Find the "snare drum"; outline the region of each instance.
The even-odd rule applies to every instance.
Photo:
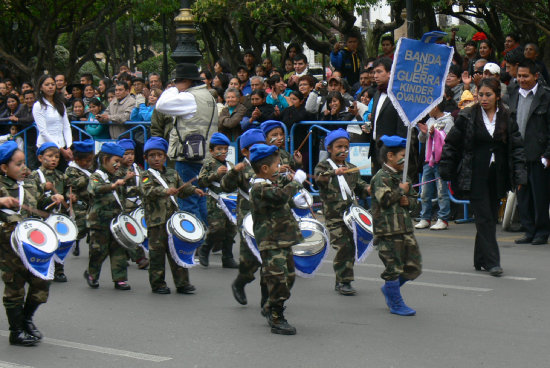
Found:
[[[320,267],[323,260],[328,253],[330,240],[328,231],[323,224],[316,220],[311,218],[301,218],[299,225],[301,231],[304,238],[304,241],[292,247],[294,256],[294,260],[297,274],[303,277],[312,277],[318,268]]]
[[[251,213],[249,213],[243,218],[242,231],[242,235],[251,252],[252,252],[259,262],[262,263],[261,255],[256,241],[253,229],[253,221]]]
[[[363,262],[373,249],[372,240],[373,242],[373,230],[372,217],[370,212],[361,207],[353,204],[344,214],[343,218],[346,225],[353,233],[356,247],[356,262]]]
[[[195,251],[202,243],[206,234],[205,228],[202,222],[194,215],[190,213],[182,211],[178,211],[173,214],[166,224],[166,229],[169,235],[169,246],[172,257],[177,264],[183,267],[189,268],[195,265],[194,256]]]
[[[61,214],[52,214],[46,219],[46,223],[52,227],[56,233],[59,241],[59,246],[55,252],[54,259],[57,263],[63,264],[67,256],[70,252],[78,236],[78,228],[75,222],[68,216]]]
[[[306,218],[304,217],[310,218],[312,217],[310,209],[313,204],[313,197],[310,192],[302,188],[293,198],[295,202],[295,207],[292,209],[297,216],[301,218]],[[300,204],[296,204],[296,200],[299,195],[304,198],[307,204]]]
[[[143,232],[140,225],[130,216],[125,214],[121,214],[114,218],[113,218],[110,225],[110,229],[113,236],[118,243],[123,247],[131,250],[135,250],[145,239]]]
[[[59,240],[53,228],[45,222],[37,219],[26,219],[18,223],[11,235],[10,243],[15,253],[18,254],[26,268],[34,275],[45,280],[53,280],[53,275],[54,265],[52,258],[59,245]]]
[[[359,206],[355,205],[351,205],[349,209],[345,212],[343,218],[346,225],[350,231],[353,231],[353,223],[355,223],[372,235],[373,231],[372,218],[370,212]]]
[[[147,233],[147,226],[145,220],[144,214],[144,210],[142,207],[138,207],[138,208],[131,212],[130,215],[135,221],[139,224],[145,238],[144,242],[140,244],[144,251],[148,254],[149,251]]]

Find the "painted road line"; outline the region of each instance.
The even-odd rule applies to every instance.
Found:
[[[454,285],[443,284],[422,282],[415,281],[411,281],[406,284],[433,287],[439,288],[459,290],[467,291],[482,292],[488,292],[494,290],[489,288],[483,288],[462,286]],[[382,283],[385,281],[380,278],[375,278],[359,276],[354,276],[354,279]],[[324,273],[320,273],[318,272],[314,275],[318,276],[334,278],[334,274]]]
[[[0,368],[33,368],[32,366],[24,365],[2,361],[0,361]]]
[[[448,239],[472,240],[475,240],[475,236],[467,235],[463,235],[443,234],[439,232],[429,232],[431,233],[425,232],[415,231],[414,234],[417,237],[437,238]],[[506,236],[497,238],[497,242],[502,243],[514,243],[515,240],[518,239],[518,236]]]
[[[153,362],[164,362],[172,359],[171,357],[167,357],[147,354],[117,349],[85,344],[51,338],[43,338],[42,343],[69,348],[77,349],[87,351],[110,355],[124,357]],[[9,335],[9,331],[0,330],[0,335],[8,337]]]

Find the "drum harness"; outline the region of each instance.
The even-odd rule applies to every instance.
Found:
[[[250,200],[249,195],[250,194],[244,191],[244,190],[239,187],[238,189],[238,193],[240,194],[248,201]],[[244,160],[247,163],[245,164],[251,165],[249,160],[245,157]]]
[[[348,195],[353,200],[355,199],[353,194],[350,188],[343,175],[336,175],[337,178],[341,193],[344,201],[348,200]],[[328,158],[327,161],[335,171],[339,167],[334,163],[332,159]]]
[[[166,182],[162,177],[160,173],[157,170],[150,168],[148,170],[159,182],[165,189],[169,189],[169,187]],[[175,200],[174,196],[171,195],[170,198],[174,204],[178,207],[177,201]]]
[[[82,172],[88,177],[92,176],[91,175],[91,172],[81,167],[73,161],[70,161],[68,165]],[[75,202],[76,204],[88,207],[88,204],[80,200],[79,200]]]
[[[132,166],[135,174],[136,186],[137,187],[139,187],[139,182],[140,176],[137,164],[133,162]],[[137,197],[131,197],[125,198],[135,204],[137,206],[141,205],[141,201],[138,195]]]
[[[40,168],[39,169],[38,167],[37,172],[40,178],[41,184],[45,184],[47,182],[45,178],[44,174]],[[56,210],[55,208],[55,213],[56,213],[60,212],[61,208],[61,204],[59,204],[57,208]],[[51,191],[47,191],[47,192],[43,193],[48,196],[51,196]]]
[[[104,181],[105,183],[109,184],[110,182],[106,173],[99,169],[98,168],[95,172],[99,174]],[[112,193],[116,200],[119,205],[123,211],[125,210],[121,202],[117,192],[116,191],[116,187],[112,192]]]

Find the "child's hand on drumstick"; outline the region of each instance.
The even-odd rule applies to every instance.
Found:
[[[61,204],[64,200],[64,199],[63,195],[59,194],[53,194],[55,195],[51,196],[52,201],[57,204]]]
[[[134,177],[135,177],[135,172],[133,171],[128,171],[123,180],[126,181]]]
[[[176,194],[177,194],[178,190],[178,188],[172,187],[168,188],[167,187],[166,192],[167,196],[172,196]]]
[[[69,196],[69,200],[74,203],[75,202],[77,202],[77,198],[75,194],[70,194]]]
[[[14,208],[19,207],[19,200],[13,197],[1,197],[0,200],[0,207],[9,208]]]
[[[194,192],[195,192],[195,194],[201,197],[207,196],[206,195],[206,193],[202,190],[200,188],[196,188]]]
[[[300,151],[295,151],[293,155],[294,159],[298,165],[302,165],[302,155]]]
[[[228,170],[226,166],[220,166],[217,170],[217,174],[220,175],[221,175],[225,174]]]
[[[245,163],[243,162],[242,162],[235,165],[234,170],[236,170],[238,172],[242,171],[245,167]]]
[[[126,185],[125,184],[125,180],[123,179],[119,179],[117,180],[113,183],[111,185],[111,189],[113,190],[120,186]]]
[[[410,188],[410,186],[408,182],[404,182],[406,183],[400,183],[399,186],[405,193],[408,193]]]
[[[335,171],[335,175],[344,175],[346,172],[347,171],[347,167],[343,166],[338,168]]]
[[[54,190],[54,186],[52,182],[46,182],[44,186],[44,187],[46,191],[50,191]]]
[[[292,171],[289,165],[285,164],[286,165],[280,165],[279,168],[279,172],[282,173],[292,172]]]

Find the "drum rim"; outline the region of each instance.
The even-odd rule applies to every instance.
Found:
[[[169,229],[172,235],[183,241],[196,243],[201,241],[205,238],[206,234],[206,229],[204,225],[200,219],[195,215],[189,212],[185,211],[177,211],[172,214],[167,223]],[[195,227],[201,230],[200,238],[195,238],[191,239],[185,237],[176,230],[174,223],[176,216],[180,215],[182,214],[185,216],[191,217],[194,221],[193,223]]]
[[[141,244],[145,241],[145,237],[141,227],[134,218],[126,214],[120,214],[111,220],[110,227],[111,233],[115,239],[119,244],[125,248],[130,249],[135,249]],[[130,246],[120,239],[119,232],[124,235],[124,231],[117,232],[116,229],[122,228],[120,219],[121,220],[124,216],[129,218],[131,220],[128,222],[134,222],[132,225],[138,230],[143,238],[142,242],[137,242],[127,237],[125,237],[132,245]]]
[[[76,241],[78,236],[78,227],[75,222],[71,217],[64,214],[62,214],[57,213],[49,216],[45,221],[48,225],[50,225],[56,234],[60,242],[65,242]],[[74,237],[68,237],[65,235],[63,235],[63,238],[67,237],[67,239],[61,239],[62,236],[59,235],[52,224],[49,223],[49,220],[53,222],[56,217],[60,217],[69,221],[66,221],[71,224],[73,232],[74,232]]]
[[[373,233],[372,216],[371,212],[361,206],[360,206],[353,204],[346,211],[344,215],[344,221],[350,230],[353,231],[353,228],[349,226],[351,225],[345,219],[349,217],[352,221],[352,223],[354,222],[352,212],[355,210],[361,213],[364,211],[370,218],[371,222],[371,225],[369,226],[361,222],[357,222],[360,227],[366,231],[372,234]]]
[[[303,230],[313,231],[321,234],[323,241],[323,246],[319,248],[319,250],[313,253],[308,255],[304,255],[296,254],[296,247],[303,243],[296,244],[292,246],[293,255],[299,257],[308,257],[317,255],[323,252],[328,247],[330,243],[330,239],[328,231],[324,225],[319,221],[315,219],[311,218],[303,218],[300,221],[300,225],[301,223],[314,225],[314,228],[310,229],[305,229]],[[302,228],[299,229],[302,231]]]
[[[25,223],[29,222],[33,222],[41,224],[46,227],[46,231],[50,231],[52,236],[52,250],[48,252],[45,251],[39,247],[35,247],[37,249],[45,253],[53,255],[59,246],[59,238],[56,232],[51,225],[50,225],[45,221],[39,219],[33,218],[24,219],[18,223],[12,233],[13,234],[18,244],[21,240],[19,236],[21,231],[23,230],[21,226]],[[49,242],[48,234],[44,234],[46,235],[46,242]],[[18,245],[17,243],[17,253],[19,256]],[[32,243],[29,244],[34,247]],[[11,236],[10,238],[10,244],[11,242]],[[13,250],[13,243],[12,248]]]

